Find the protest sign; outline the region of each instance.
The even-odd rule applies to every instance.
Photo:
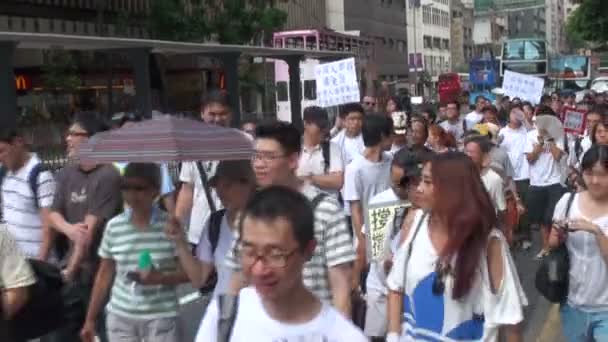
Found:
[[[541,78],[505,70],[503,84],[504,95],[512,98],[517,97],[524,101],[528,101],[534,104],[538,104],[543,93],[544,85],[544,80]]]
[[[374,260],[379,260],[383,258],[387,236],[396,230],[400,229],[400,227],[395,227],[394,222],[394,217],[402,215],[404,209],[411,207],[411,203],[402,201],[394,201],[370,205],[366,208],[365,219],[368,253],[368,257]]]
[[[327,107],[360,101],[360,94],[355,62],[355,58],[349,58],[339,61],[326,63],[315,66],[315,73],[317,88],[317,104],[322,107]]]
[[[563,114],[562,118],[565,131],[571,133],[584,134],[585,128],[586,116],[586,112],[582,110],[570,107],[565,107],[563,110]]]

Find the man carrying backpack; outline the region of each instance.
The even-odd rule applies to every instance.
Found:
[[[296,173],[298,177],[311,183],[321,189],[337,196],[343,184],[343,166],[341,160],[339,147],[334,143],[327,139],[329,124],[329,120],[327,111],[319,107],[313,106],[305,109],[303,114],[304,128],[301,151],[298,166]]]
[[[8,229],[14,238],[21,251],[29,258],[34,258],[44,261],[56,259],[52,252],[53,242],[53,233],[49,227],[49,222],[48,218],[55,190],[55,182],[50,171],[45,170],[41,161],[35,154],[30,152],[22,134],[18,129],[3,128],[0,132],[0,180],[0,200],[2,204],[0,211]]]

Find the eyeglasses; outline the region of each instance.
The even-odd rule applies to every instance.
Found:
[[[120,187],[121,191],[134,191],[141,192],[146,190],[150,187],[144,185],[128,184],[122,184]]]
[[[297,250],[296,248],[288,252],[276,250],[272,250],[268,252],[261,254],[256,251],[254,247],[248,246],[244,246],[240,245],[242,246],[238,249],[238,255],[244,268],[248,268],[253,266],[257,261],[261,260],[266,267],[275,268],[283,268],[287,266],[287,262],[291,256],[293,256]]]
[[[85,132],[69,131],[66,134],[67,137],[80,137],[87,138],[90,136],[89,134]]]
[[[432,286],[432,291],[433,295],[438,296],[443,295],[445,291],[445,279],[447,275],[451,273],[451,267],[449,263],[444,263],[437,260],[436,268],[435,272],[436,272],[435,278],[434,278]]]
[[[253,156],[252,155],[252,160],[255,161],[270,162],[286,157],[285,155],[266,152],[255,152]]]

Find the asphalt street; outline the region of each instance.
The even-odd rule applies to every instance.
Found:
[[[559,323],[559,316],[556,307],[539,295],[534,285],[534,280],[535,274],[540,262],[533,258],[540,249],[539,232],[535,231],[533,245],[528,251],[518,250],[513,251],[513,257],[517,267],[520,279],[529,302],[528,306],[525,310],[525,319],[523,323],[523,331],[524,337],[523,341],[528,342],[564,342],[561,332],[561,327]],[[183,304],[182,304],[180,316],[182,330],[184,333],[184,337],[183,341],[194,341],[202,316],[204,309],[204,299],[198,297],[193,289],[187,286],[183,286],[180,290]]]

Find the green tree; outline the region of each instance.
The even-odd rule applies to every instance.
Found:
[[[146,27],[152,36],[157,39],[181,41],[200,42],[206,41],[212,38],[223,44],[246,44],[260,38],[263,32],[271,32],[281,27],[287,19],[286,13],[274,7],[274,1],[268,0],[155,0],[146,22]]]
[[[59,50],[52,50],[45,52],[45,62],[42,67],[42,80],[45,88],[54,90],[52,91],[57,94],[61,92],[70,94],[69,93],[74,93],[81,84],[81,81],[78,75],[78,69],[73,57],[69,51]]]
[[[579,7],[572,13],[568,20],[566,28],[570,37],[577,40],[581,39],[588,42],[605,46],[608,41],[608,17],[604,14],[608,13],[608,1],[602,0],[586,0],[581,2]]]

